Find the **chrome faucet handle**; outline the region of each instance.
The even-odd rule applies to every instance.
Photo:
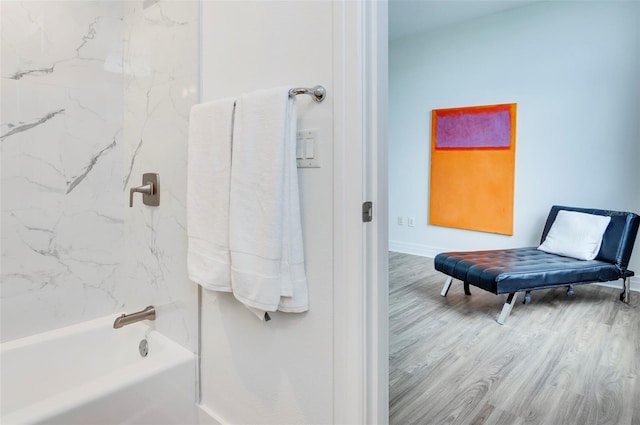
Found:
[[[130,207],[133,207],[133,197],[134,193],[140,193],[148,195],[153,195],[154,191],[154,187],[152,183],[149,183],[138,187],[134,187],[130,189]]]
[[[158,174],[152,173],[144,173],[143,176],[143,186],[134,187],[130,188],[130,193],[129,206],[133,208],[133,197],[134,193],[139,193],[143,194],[143,204],[151,206],[159,206],[159,179]]]

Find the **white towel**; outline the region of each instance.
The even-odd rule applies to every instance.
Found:
[[[190,115],[188,151],[187,196],[188,271],[189,278],[207,289],[227,292],[231,292],[229,242],[229,197],[231,166],[231,148],[235,99],[228,98],[192,106]]]
[[[296,120],[295,99],[289,97],[289,87],[263,90],[240,96],[237,101],[234,123],[229,225],[230,229],[231,275],[234,296],[262,319],[265,311],[303,312],[308,310],[308,288],[304,267],[304,258],[300,214],[295,147],[296,141]]]

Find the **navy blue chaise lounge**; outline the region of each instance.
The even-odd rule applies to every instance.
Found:
[[[553,206],[547,218],[540,242],[544,241],[559,211],[564,210],[612,217],[603,235],[601,247],[595,259],[591,260],[582,260],[541,251],[534,247],[481,251],[440,253],[434,259],[435,269],[449,276],[440,295],[446,296],[454,278],[463,282],[465,294],[470,295],[469,284],[496,294],[509,294],[497,321],[503,325],[515,302],[517,292],[525,292],[524,304],[528,304],[531,300],[530,290],[568,286],[567,295],[574,295],[574,285],[589,283],[623,280],[623,291],[620,295],[620,300],[628,303],[630,295],[627,279],[635,274],[627,269],[640,222],[640,217],[635,213],[561,206]]]

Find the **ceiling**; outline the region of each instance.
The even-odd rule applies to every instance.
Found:
[[[429,31],[446,26],[501,12],[533,3],[541,0],[389,0],[389,39],[393,40],[414,34]]]

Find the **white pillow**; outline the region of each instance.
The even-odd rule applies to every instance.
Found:
[[[557,215],[544,241],[538,248],[542,251],[583,260],[593,260],[597,255],[600,249],[603,235],[611,219],[609,216],[604,216],[564,210],[560,210]]]

